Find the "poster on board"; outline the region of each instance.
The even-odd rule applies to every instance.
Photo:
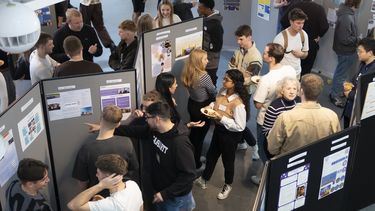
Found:
[[[38,103],[21,121],[17,124],[21,143],[22,151],[25,151],[31,143],[35,142],[34,141],[44,129],[43,115],[41,105],[41,103]]]
[[[362,111],[361,120],[371,117],[375,115],[375,82],[372,82],[368,84],[368,88],[366,93],[366,97],[364,103],[363,109]]]
[[[46,94],[47,108],[50,120],[51,121],[70,118],[83,116],[92,115],[93,111],[92,105],[91,92],[89,88],[85,89],[81,89],[69,91],[53,93]]]
[[[165,72],[170,72],[172,68],[172,45],[170,40],[163,40],[165,41],[155,43],[151,45],[151,58],[152,76],[153,78],[157,77],[160,73]]]
[[[310,164],[308,163],[296,169],[283,173],[280,178],[281,182],[280,183],[280,192],[278,204],[278,210],[292,210],[304,206],[306,196]]]
[[[115,105],[122,109],[123,116],[123,120],[127,119],[130,116],[131,112],[131,87],[130,89],[131,84],[130,83],[127,83],[123,84],[119,84],[100,86],[101,107],[102,111],[104,107],[111,105]]]
[[[224,0],[224,10],[233,11],[239,11],[240,7],[240,0]]]
[[[41,26],[52,26],[51,12],[50,11],[49,7],[46,7],[39,9],[35,11],[37,15],[40,22]]]
[[[271,5],[270,7],[271,1],[272,0],[258,0],[257,15],[258,17],[263,19],[267,21],[269,21],[270,15]]]
[[[8,131],[0,132],[0,187],[3,187],[8,180],[16,173],[18,166],[18,158],[16,150],[16,148],[13,137],[13,133],[11,129]]]
[[[350,147],[347,147],[343,149],[330,155],[325,157],[323,162],[323,166],[321,179],[318,198],[319,200],[343,188],[344,186],[347,169],[347,166],[349,157]]]
[[[188,57],[192,50],[196,49],[197,48],[202,48],[203,35],[203,31],[199,31],[197,32],[180,37],[177,37],[175,42],[176,44],[176,53],[175,60],[178,60],[183,59]]]

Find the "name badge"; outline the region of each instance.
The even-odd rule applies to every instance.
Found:
[[[219,105],[218,109],[222,111],[226,111],[226,106],[222,105]]]

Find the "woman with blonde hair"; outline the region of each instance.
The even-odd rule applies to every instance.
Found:
[[[209,105],[211,101],[213,101],[216,94],[216,89],[210,77],[205,70],[205,68],[208,62],[207,56],[207,52],[203,50],[199,49],[194,49],[190,54],[188,59],[186,62],[182,73],[181,80],[184,86],[187,88],[190,95],[188,102],[188,111],[190,115],[190,121],[196,122],[199,121],[204,121],[207,123],[202,127],[195,127],[191,128],[190,136],[189,137],[195,149],[194,154],[196,165],[198,169],[202,167],[203,170],[202,164],[200,158],[201,155],[203,142],[206,134],[210,126],[209,120],[206,116],[201,113],[200,109]]]
[[[162,26],[172,25],[170,24],[181,22],[181,20],[174,12],[172,3],[168,0],[162,0],[158,6],[158,12],[156,17],[155,18],[155,23],[154,21],[155,27],[155,28],[164,27]]]

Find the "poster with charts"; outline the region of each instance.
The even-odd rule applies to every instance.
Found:
[[[83,116],[92,115],[93,111],[92,105],[91,92],[89,88],[85,89],[81,89],[69,91],[53,93],[46,94],[47,107],[50,120],[51,121]]]
[[[130,83],[126,83],[124,84],[116,84],[112,85],[100,86],[101,108],[102,110],[107,106],[111,105],[115,105],[122,109],[123,116],[123,120],[127,119],[130,116],[131,112],[131,94]]]
[[[278,211],[282,211],[291,210],[304,206],[306,197],[307,188],[310,164],[306,164],[298,168],[282,174],[280,178],[281,182],[280,183],[280,191],[278,205]]]
[[[258,0],[257,15],[258,17],[267,21],[269,21],[270,15],[271,5],[270,7],[271,1],[269,0]]]
[[[0,131],[0,187],[3,187],[8,180],[16,173],[18,166],[18,158],[16,150],[16,148],[13,137],[13,133],[12,130],[8,130],[10,131]]]
[[[22,151],[25,151],[34,141],[44,129],[43,115],[41,105],[41,103],[38,103],[21,121],[17,124],[21,143]]]
[[[347,147],[324,158],[323,165],[321,180],[318,199],[321,199],[343,188],[344,186],[347,169],[348,159],[349,157],[350,147]]]
[[[183,59],[188,57],[192,50],[193,50],[196,48],[202,48],[203,36],[203,31],[199,31],[197,32],[180,37],[177,37],[176,40],[176,55],[175,60],[178,60]]]
[[[170,40],[163,40],[165,41],[155,43],[151,45],[151,58],[152,76],[153,78],[157,77],[160,73],[165,72],[170,72],[172,68],[172,45]]]

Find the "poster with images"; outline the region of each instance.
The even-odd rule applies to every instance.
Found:
[[[282,174],[280,178],[281,179],[280,188],[280,192],[278,204],[278,211],[285,210],[292,210],[304,206],[306,196],[308,180],[310,164],[306,164],[298,168]]]
[[[157,77],[160,73],[165,72],[170,72],[172,68],[172,45],[170,40],[166,40],[161,42],[155,43],[151,45],[151,56],[152,76],[153,78]]]
[[[31,143],[35,142],[34,141],[44,129],[43,115],[41,105],[41,103],[39,103],[17,124],[21,143],[22,151],[25,151]]]
[[[368,84],[368,88],[366,94],[366,95],[362,112],[361,119],[362,120],[371,117],[375,115],[375,82],[372,82]]]
[[[92,115],[93,112],[91,96],[91,92],[89,88],[83,89],[61,92],[55,93],[50,93],[46,95],[47,103],[47,107],[50,120],[51,121],[89,115]]]
[[[224,0],[224,10],[233,11],[239,11],[240,7],[240,0]]]
[[[16,148],[13,137],[13,133],[12,130],[8,130],[10,131],[1,132],[0,135],[0,187],[3,187],[8,180],[16,173],[18,166],[18,158],[16,150]]]
[[[343,149],[330,155],[325,157],[323,162],[323,166],[321,179],[318,198],[319,200],[343,188],[344,186],[346,174],[349,155],[350,147],[347,147]]]
[[[102,111],[104,107],[111,105],[115,105],[121,108],[123,115],[123,120],[124,120],[130,116],[131,112],[131,94],[130,83],[125,83],[127,84],[118,84],[112,85],[100,86],[101,107]]]
[[[371,6],[371,12],[373,12],[374,14],[375,10],[375,0],[373,0]]]
[[[202,48],[203,36],[203,31],[199,31],[199,32],[194,33],[180,37],[176,38],[176,53],[175,60],[178,60],[183,59],[188,57],[192,50],[193,50],[196,48]]]
[[[41,26],[52,26],[51,13],[49,7],[46,7],[39,9],[35,11],[39,19]]]
[[[257,15],[258,17],[263,19],[267,21],[269,21],[271,6],[270,7],[271,1],[269,0],[258,0]]]

